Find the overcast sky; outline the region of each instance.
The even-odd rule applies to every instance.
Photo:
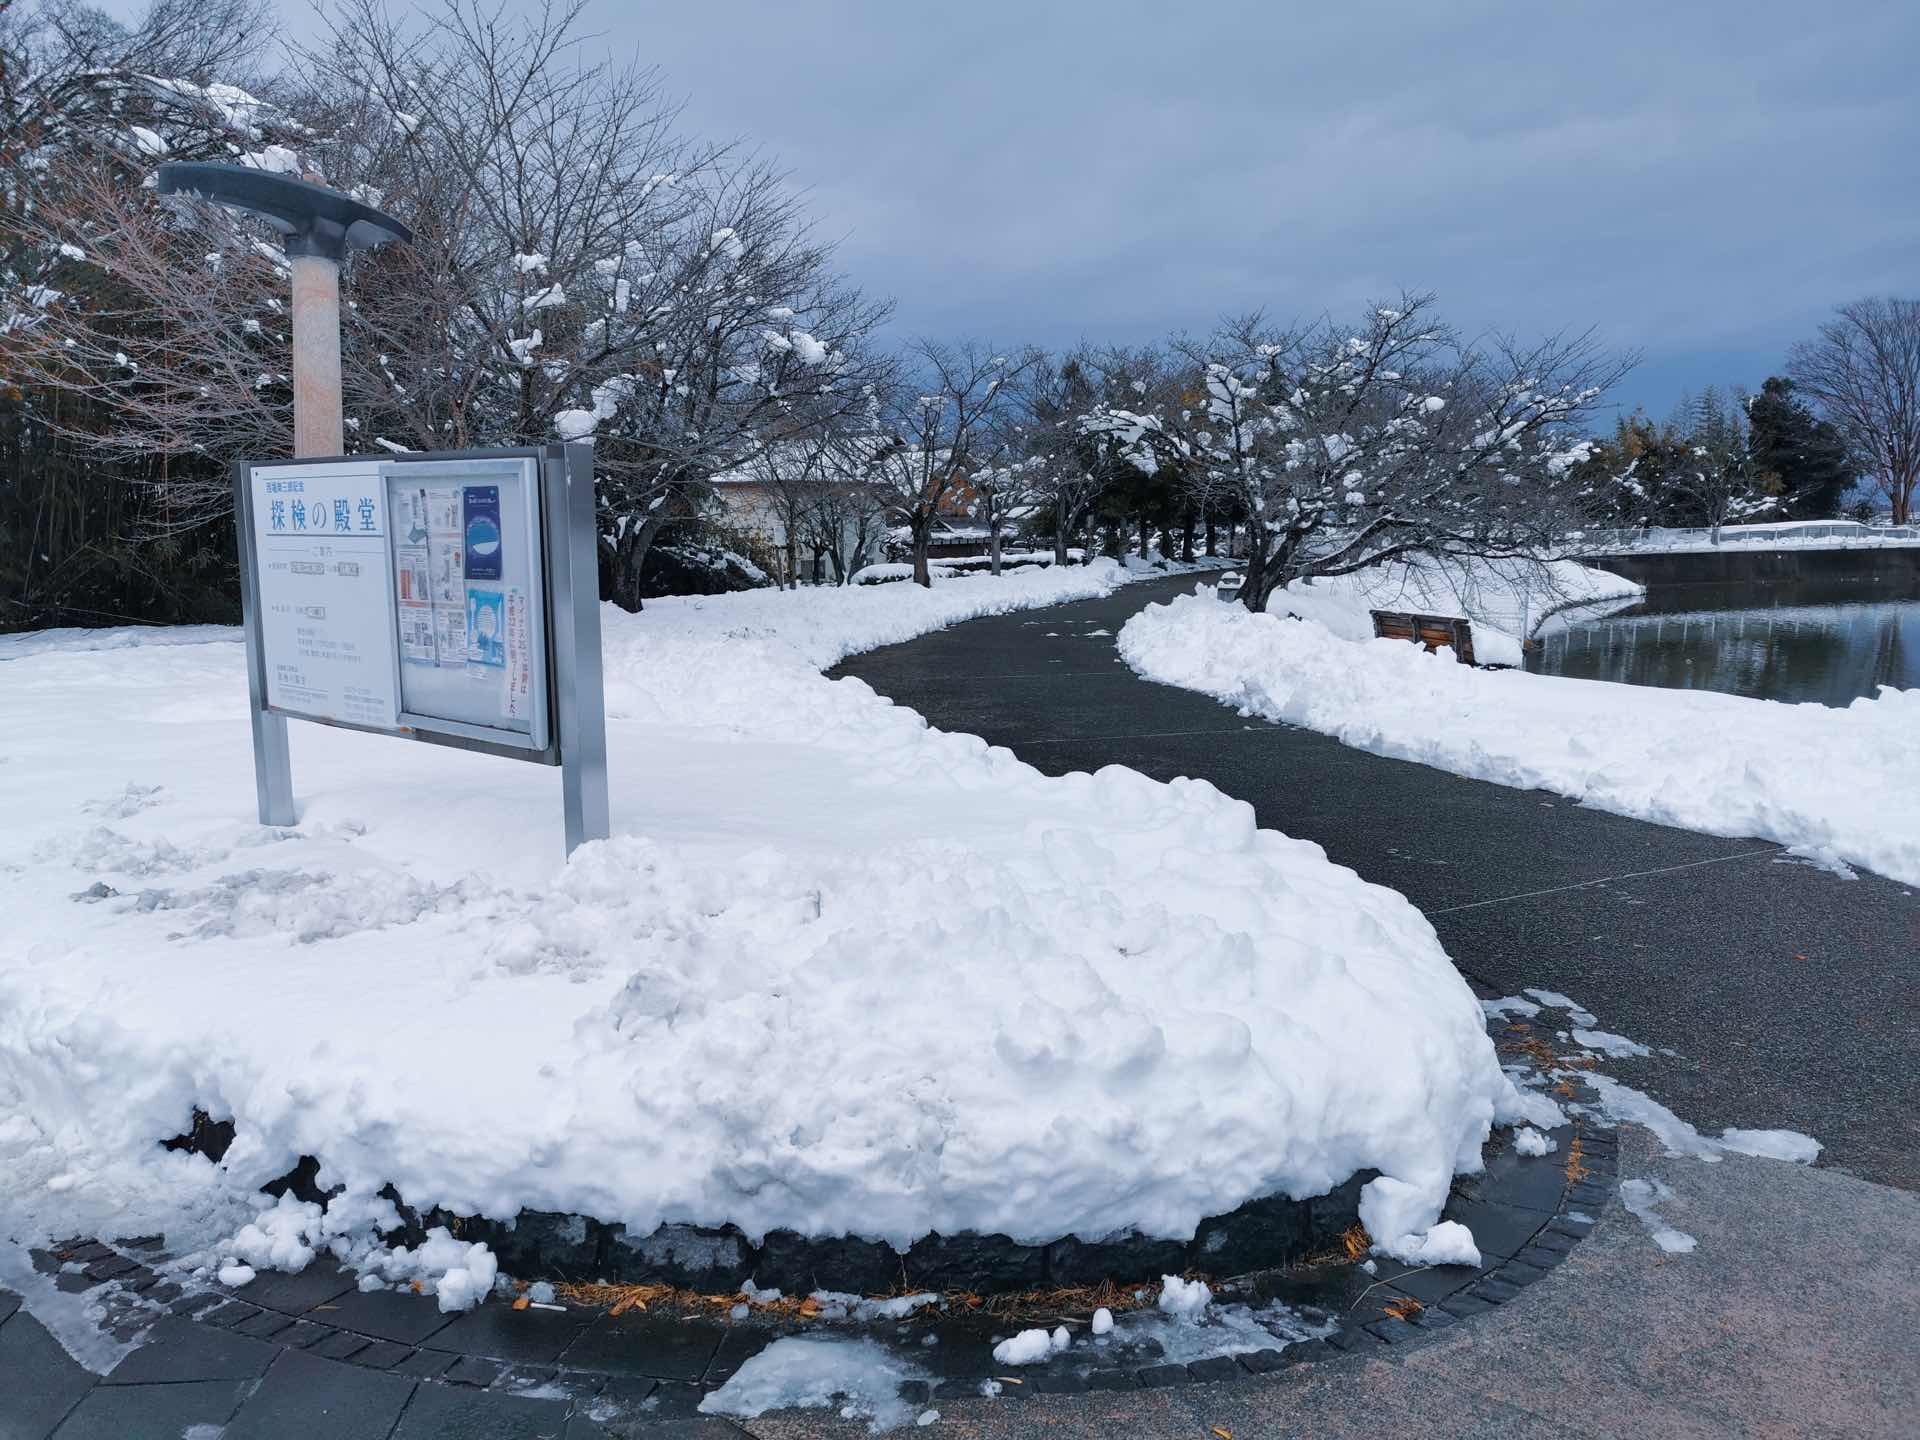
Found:
[[[1757,385],[1833,303],[1870,293],[1920,294],[1920,3],[1817,3],[1496,3],[1492,0],[1134,3],[1130,0],[980,0],[938,5],[912,0],[595,0],[589,19],[611,49],[659,66],[695,133],[752,140],[790,168],[859,283],[897,298],[899,331],[1012,342],[1143,341],[1260,305],[1281,317],[1346,312],[1403,286],[1436,290],[1457,325],[1528,332],[1597,326],[1608,341],[1646,354],[1620,398],[1663,415],[1683,391],[1712,383]]]

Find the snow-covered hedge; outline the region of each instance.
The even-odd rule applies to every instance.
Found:
[[[1200,691],[1242,711],[1331,734],[1351,746],[1502,784],[1551,790],[1602,809],[1714,834],[1758,837],[1860,865],[1907,883],[1920,883],[1920,807],[1888,803],[1920,776],[1920,690],[1886,690],[1842,709],[1576,679],[1471,669],[1405,642],[1367,638],[1351,611],[1316,611],[1305,623],[1218,602],[1205,593],[1145,608],[1123,628],[1116,644],[1129,665],[1151,679]]]
[[[1128,1229],[1185,1237],[1200,1219],[1274,1190],[1309,1196],[1374,1168],[1361,1213],[1376,1237],[1416,1255],[1456,1171],[1475,1168],[1488,1127],[1528,1106],[1500,1071],[1477,1005],[1420,913],[1199,781],[1160,783],[1120,767],[1053,779],[974,737],[939,733],[857,681],[828,682],[818,671],[845,655],[968,616],[1107,592],[1121,573],[1107,564],[919,587],[748,592],[604,612],[614,836],[562,863],[557,784],[539,767],[311,726],[294,726],[295,829],[253,825],[243,651],[234,643],[49,651],[0,664],[9,815],[0,862],[0,1234],[29,1238],[106,1228],[206,1246],[210,1265],[286,1263],[325,1243],[382,1281],[442,1266],[443,1304],[467,1303],[489,1272],[485,1259],[440,1242],[404,1257],[375,1246],[379,1187],[459,1213],[586,1212],[642,1232],[669,1220],[874,1236],[903,1246],[926,1232],[1001,1231],[1031,1241]],[[279,1205],[253,1223],[259,1185],[310,1152],[347,1192],[336,1215]],[[198,1106],[237,1125],[222,1165],[157,1148]]]

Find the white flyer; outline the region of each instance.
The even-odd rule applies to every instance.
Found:
[[[252,471],[253,533],[260,630],[269,705],[290,714],[389,729],[397,725],[397,620],[388,558],[386,501],[377,462],[343,462],[338,466],[261,467]]]

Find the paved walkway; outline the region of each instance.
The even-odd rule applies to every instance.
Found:
[[[1827,1147],[1822,1163],[1905,1189],[1920,1189],[1920,1008],[1914,1001],[1920,942],[1920,900],[1910,888],[1863,872],[1853,881],[1790,860],[1767,842],[1707,836],[1590,810],[1552,794],[1503,787],[1352,749],[1318,733],[1240,717],[1209,697],[1141,680],[1117,658],[1112,637],[1138,608],[1193,587],[1188,578],[1129,586],[1102,600],[980,620],[851,659],[833,673],[857,676],[943,729],[980,734],[1052,774],[1122,763],[1156,778],[1200,777],[1253,805],[1261,825],[1321,844],[1334,861],[1405,894],[1426,913],[1462,972],[1501,995],[1536,986],[1565,993],[1597,1015],[1601,1026],[1667,1052],[1615,1071],[1703,1129],[1786,1127],[1812,1135]]]
[[[1597,1229],[1550,1278],[1494,1312],[1452,1328],[1424,1348],[1290,1369],[1262,1379],[1126,1395],[1049,1396],[942,1404],[936,1437],[1124,1437],[1128,1440],[1206,1440],[1223,1430],[1235,1440],[1376,1440],[1390,1436],[1669,1440],[1741,1437],[1911,1437],[1920,1400],[1920,1345],[1912,1312],[1920,1265],[1911,1237],[1920,1218],[1920,1196],[1823,1171],[1734,1156],[1716,1165],[1659,1158],[1641,1131],[1623,1138],[1622,1173],[1658,1177],[1675,1192],[1658,1213],[1699,1240],[1690,1254],[1666,1255],[1616,1200]],[[758,1440],[852,1439],[865,1431],[813,1411],[751,1421]]]

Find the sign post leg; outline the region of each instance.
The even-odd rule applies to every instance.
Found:
[[[259,820],[263,825],[290,826],[296,823],[286,717],[267,711],[267,688],[255,564],[255,537],[250,469],[244,462],[235,467],[235,515],[239,548],[245,647],[248,667],[250,713]]]
[[[542,469],[547,502],[548,570],[554,603],[551,623],[553,632],[555,721],[560,743],[566,847],[568,854],[587,841],[607,838],[610,832],[606,741],[591,446],[578,444],[551,447]]]

